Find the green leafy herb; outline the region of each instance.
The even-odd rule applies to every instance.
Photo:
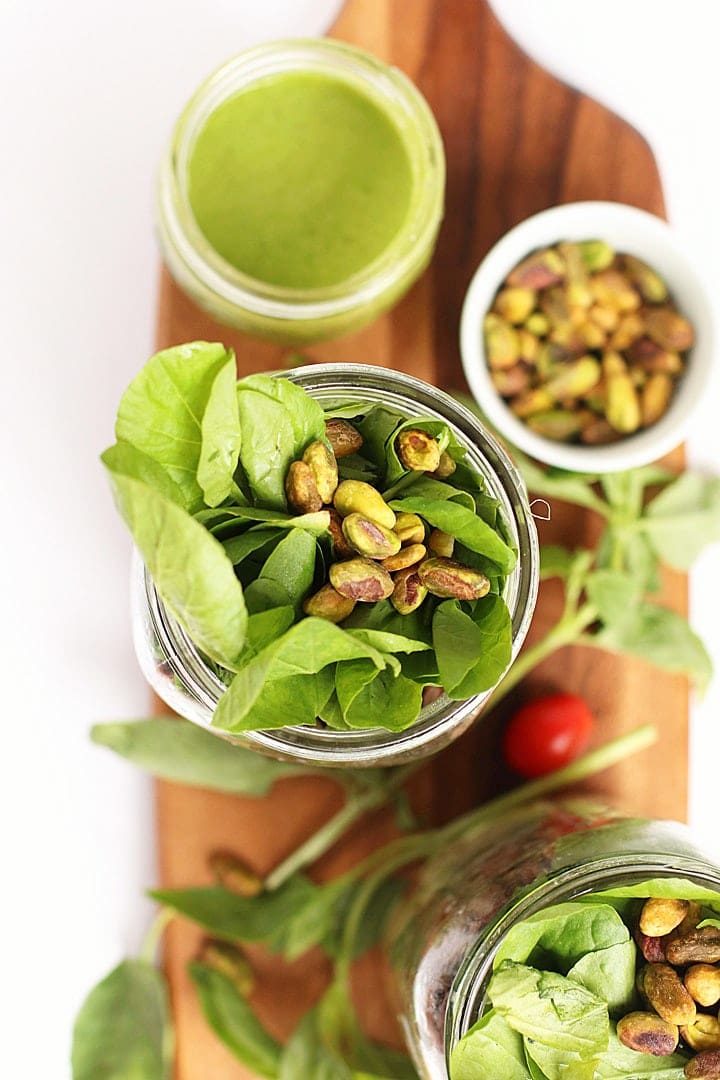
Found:
[[[531,1080],[526,1064],[523,1040],[519,1032],[515,1031],[500,1014],[491,1009],[478,1021],[456,1045],[451,1053],[450,1072],[452,1080],[500,1080]]]
[[[192,963],[189,969],[206,1020],[220,1039],[246,1068],[264,1077],[274,1078],[278,1076],[282,1049],[261,1024],[245,999],[241,997],[234,985],[227,977],[200,963]]]
[[[197,480],[202,490],[206,504],[210,507],[217,506],[232,494],[234,486],[234,475],[238,462],[241,443],[241,432],[235,390],[236,374],[233,353],[221,368],[213,381],[201,422],[201,447],[197,470]]]
[[[448,533],[469,549],[484,555],[505,572],[511,571],[516,563],[517,555],[502,538],[497,531],[467,508],[449,500],[436,500],[411,497],[392,501],[391,506],[396,511],[418,514],[434,527]]]

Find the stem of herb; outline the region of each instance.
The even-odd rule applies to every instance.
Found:
[[[155,963],[156,955],[159,945],[165,930],[176,914],[169,908],[162,907],[150,926],[141,946],[140,953],[140,959],[152,965]]]
[[[343,808],[277,866],[271,872],[265,880],[265,890],[270,891],[277,889],[295,873],[314,862],[329,850],[339,840],[349,827],[367,813],[387,803],[391,795],[402,786],[405,782],[421,765],[413,764],[396,770],[383,786],[378,786],[354,795],[350,795]]]

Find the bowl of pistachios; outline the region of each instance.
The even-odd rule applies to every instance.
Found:
[[[472,393],[488,422],[507,440],[540,461],[571,470],[586,472],[613,472],[639,466],[662,457],[683,440],[694,408],[703,395],[712,362],[712,311],[706,292],[673,229],[656,216],[618,202],[581,202],[555,207],[530,217],[503,236],[482,261],[468,289],[461,318],[461,351],[465,374]]]

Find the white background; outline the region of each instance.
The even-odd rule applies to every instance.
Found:
[[[152,182],[156,163],[175,116],[198,82],[229,55],[261,39],[322,32],[339,6],[330,0],[125,0],[121,5],[95,0],[0,0],[0,436],[2,539],[0,625],[4,707],[0,786],[4,887],[2,983],[11,996],[3,1011],[2,1073],[16,1079],[66,1077],[71,1020],[88,988],[139,940],[150,909],[139,897],[153,877],[153,817],[148,781],[107,753],[90,747],[85,734],[92,721],[143,715],[148,696],[131,654],[127,595],[129,542],[112,506],[96,455],[111,440],[114,411],[120,393],[151,351],[157,263],[152,227]],[[606,0],[599,6],[564,0],[495,0],[498,12],[528,51],[561,75],[624,114],[646,133],[659,158],[672,219],[715,297],[719,295],[720,227],[716,210],[720,158],[718,133],[718,6],[711,0]],[[716,843],[719,681],[693,718],[692,820],[703,840]],[[720,666],[720,634],[715,613],[720,599],[720,561],[717,550],[703,558],[693,578],[693,618]],[[690,452],[697,463],[717,466],[720,381],[717,376],[691,433]],[[413,0],[403,0],[410,19]]]

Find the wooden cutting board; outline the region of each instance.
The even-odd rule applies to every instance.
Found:
[[[458,322],[464,292],[481,257],[506,230],[530,214],[554,204],[582,199],[610,199],[629,203],[663,216],[664,204],[657,168],[648,146],[637,132],[597,103],[558,81],[523,54],[505,33],[483,0],[348,0],[330,35],[353,43],[400,67],[418,84],[435,113],[443,135],[448,163],[447,209],[434,261],[425,275],[393,312],[354,336],[305,350],[311,360],[358,361],[404,370],[450,391],[464,388],[458,346]],[[583,693],[595,711],[602,741],[651,719],[663,733],[658,746],[592,782],[591,788],[631,812],[683,819],[686,813],[688,692],[685,679],[661,673],[643,663],[582,648],[569,648],[544,663],[510,700],[427,766],[413,787],[414,801],[431,821],[442,821],[477,803],[511,781],[499,764],[497,736],[504,714],[519,701],[555,687]],[[160,881],[168,888],[208,883],[207,855],[216,849],[234,849],[261,872],[266,872],[341,805],[338,790],[330,780],[285,780],[266,800],[232,798],[161,782],[157,789]],[[180,921],[168,930],[166,958],[177,1031],[177,1080],[247,1080],[250,1076],[215,1039],[200,1014],[184,968],[196,951],[200,935]],[[236,349],[240,374],[281,367],[286,351],[221,327],[193,305],[162,272],[157,325],[157,348],[199,338],[224,341]],[[258,986],[253,1001],[273,1034],[285,1039],[302,1013],[320,993],[327,973],[322,958],[313,954],[290,966],[256,951]],[[358,998],[365,1024],[375,1037],[398,1039],[381,987],[379,960],[371,956],[358,971]],[[590,513],[556,504],[549,523],[539,522],[540,542],[561,541],[572,546],[591,542],[598,524]],[[392,824],[381,815],[356,830],[318,869],[322,876],[334,874],[391,834]],[[529,640],[540,639],[557,614],[559,595],[551,582],[543,586]],[[680,612],[686,610],[686,581],[681,575],[666,575],[663,600]],[[680,468],[683,454],[677,450],[670,462]]]

